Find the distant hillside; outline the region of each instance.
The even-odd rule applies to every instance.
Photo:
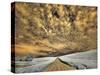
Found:
[[[33,57],[50,56],[55,56],[72,53],[75,52],[84,51],[94,49],[96,49],[97,37],[97,9],[96,7],[80,6],[64,5],[54,4],[56,5],[48,4],[42,4],[24,3],[16,3],[15,8],[16,9],[15,14],[16,29],[15,34],[16,34],[15,39],[16,43],[15,48],[16,55],[23,55],[32,54],[35,56]],[[12,11],[13,13],[13,8]]]

